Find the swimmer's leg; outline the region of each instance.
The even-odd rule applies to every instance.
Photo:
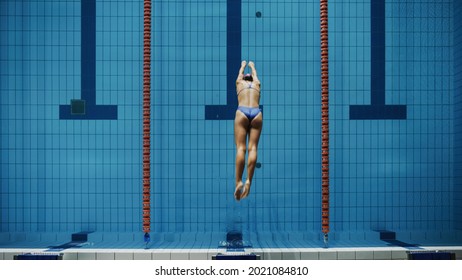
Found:
[[[261,112],[252,120],[249,136],[248,152],[247,179],[245,183],[243,191],[240,198],[243,199],[249,195],[251,185],[257,160],[257,152],[258,144],[262,129],[262,122],[263,122]]]
[[[241,192],[243,187],[242,178],[243,173],[245,165],[246,141],[247,136],[247,132],[249,125],[249,121],[247,117],[240,111],[236,111],[235,121],[234,126],[235,139],[236,149],[237,150],[236,155],[236,163],[235,172],[236,176],[235,180],[236,186],[234,194],[236,200],[240,201],[241,197]]]

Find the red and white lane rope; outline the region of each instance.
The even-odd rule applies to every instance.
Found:
[[[143,185],[143,192],[142,196],[143,202],[143,231],[145,234],[145,241],[149,243],[150,224],[151,220],[150,213],[150,160],[150,139],[151,125],[150,121],[151,117],[151,42],[151,0],[144,0],[144,36],[143,59],[143,175],[142,179]]]
[[[321,44],[321,101],[322,105],[321,112],[322,113],[321,118],[322,155],[322,227],[322,231],[324,234],[324,240],[327,244],[327,236],[329,232],[329,81],[328,36],[328,0],[320,0],[320,22]]]

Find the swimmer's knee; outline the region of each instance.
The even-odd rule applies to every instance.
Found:
[[[254,152],[256,153],[257,151],[257,146],[252,146],[254,145],[250,146],[249,147],[248,149],[249,153]]]

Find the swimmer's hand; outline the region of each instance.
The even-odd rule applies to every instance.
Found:
[[[253,61],[249,61],[249,62],[248,66],[252,68],[253,67],[255,66]]]
[[[246,61],[245,60],[241,62],[241,67],[245,67],[246,65]]]

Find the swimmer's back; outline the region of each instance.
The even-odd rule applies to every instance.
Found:
[[[261,85],[259,80],[248,81],[243,79],[236,81],[236,88],[238,99],[239,106],[254,107],[259,107]]]

